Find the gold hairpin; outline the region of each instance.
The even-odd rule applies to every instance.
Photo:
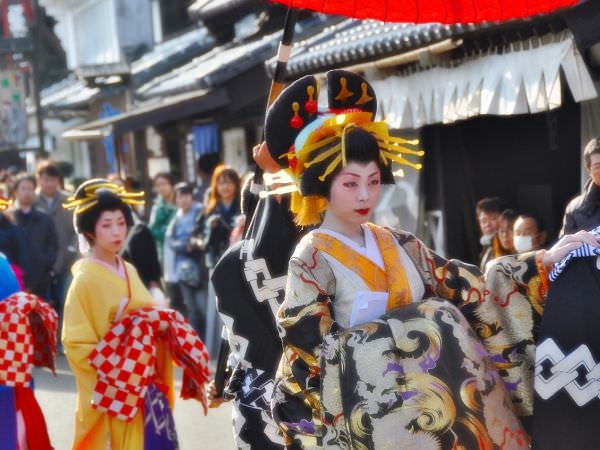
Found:
[[[4,210],[10,207],[12,203],[13,202],[9,199],[5,199],[7,198],[0,197],[0,211]]]
[[[144,192],[127,192],[124,187],[110,182],[101,182],[103,183],[92,184],[84,188],[84,192],[85,196],[82,198],[76,198],[72,196],[63,204],[63,208],[68,209],[72,209],[76,215],[86,211],[98,204],[99,195],[103,191],[109,191],[120,198],[125,203],[129,205],[142,205],[146,202],[143,200]]]

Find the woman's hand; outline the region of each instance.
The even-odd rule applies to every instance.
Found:
[[[593,247],[597,248],[600,247],[600,238],[586,231],[580,231],[574,234],[564,236],[548,250],[545,253],[543,257],[544,266],[549,267],[563,259],[568,253],[578,248],[583,244],[586,243]]]
[[[226,401],[221,395],[221,397],[217,397],[216,385],[214,380],[211,380],[206,388],[206,392],[208,403],[209,408],[216,408]]]

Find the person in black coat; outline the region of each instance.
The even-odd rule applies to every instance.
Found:
[[[58,245],[55,227],[50,217],[33,207],[35,196],[36,181],[34,177],[24,174],[17,178],[15,185],[15,190],[17,202],[17,207],[14,214],[16,222],[27,243],[29,264],[25,269],[25,286],[28,291],[48,300],[48,296],[52,275],[52,268],[57,255]]]
[[[574,250],[555,266],[550,274],[550,283],[537,339],[534,386],[535,391],[532,439],[534,450],[561,450],[565,449],[596,450],[598,446],[597,420],[600,415],[600,399],[598,395],[598,371],[600,367],[600,304],[598,300],[600,289],[600,248],[585,245]],[[600,243],[600,226],[590,232]]]
[[[138,272],[142,281],[147,288],[160,288],[161,271],[162,272],[154,239],[150,230],[145,224],[138,222],[131,228],[121,251],[121,256],[126,260],[134,265]]]
[[[584,153],[584,160],[587,172],[590,177],[584,189],[583,193],[571,200],[566,209],[563,220],[563,226],[560,232],[560,237],[567,234],[572,234],[582,230],[588,231],[600,225],[600,136],[591,140],[586,146]]]

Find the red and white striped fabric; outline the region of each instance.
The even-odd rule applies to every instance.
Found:
[[[183,367],[184,375],[181,397],[186,398],[194,397],[201,401],[205,408],[204,395],[200,395],[204,383],[209,380],[208,354],[203,343],[193,329],[180,313],[174,310],[155,308],[142,308],[127,315],[114,325],[99,343],[89,357],[90,363],[97,371],[97,381],[92,400],[93,406],[98,410],[124,421],[132,420],[141,406],[148,387],[155,377],[156,373],[155,365],[158,340],[165,340],[176,363]]]
[[[30,387],[32,377],[31,373],[33,366],[45,366],[54,371],[54,360],[56,353],[57,314],[50,305],[35,295],[22,292],[18,292],[0,302],[0,384],[13,387]]]

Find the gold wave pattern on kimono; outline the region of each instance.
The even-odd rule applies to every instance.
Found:
[[[456,419],[456,404],[448,386],[439,378],[426,373],[421,374],[411,374],[407,375],[407,388],[419,392],[414,405],[408,404],[403,407],[415,407],[422,411],[416,422],[419,428],[411,431],[423,431],[435,433],[444,431],[450,428]]]
[[[404,323],[405,334],[400,337],[395,337],[397,348],[403,352],[410,354],[414,353],[418,350],[421,350],[434,360],[439,358],[441,347],[442,337],[438,326],[434,321],[426,319],[411,319]],[[420,336],[424,336],[428,339],[426,347],[421,341]],[[416,335],[413,339],[409,335]]]
[[[460,413],[451,430],[438,436],[426,431],[407,437],[408,443],[429,442],[433,444],[422,448],[458,449],[461,444],[469,450],[477,448],[470,440],[472,435],[483,450],[490,442],[479,430],[487,429],[495,450],[502,447],[502,434],[504,429],[516,435],[522,432],[500,381],[485,375],[479,376],[481,392],[470,392],[471,386],[462,382],[481,371],[477,365],[461,366],[464,358],[481,350],[477,344],[462,345],[437,315],[434,303],[429,310],[400,316],[400,321],[394,326],[395,309],[387,324],[378,320],[358,330],[340,328],[333,315],[337,284],[345,282],[336,278],[326,258],[306,239],[299,244],[291,261],[285,300],[277,319],[284,329],[283,340],[285,354],[281,374],[274,393],[274,416],[289,442],[295,442],[298,448],[351,448],[356,438],[347,422],[352,412],[362,413],[355,407],[366,399],[372,408],[386,398],[386,392],[368,393],[370,379],[377,385],[377,375],[371,367],[363,371],[347,340],[373,347],[373,351],[365,350],[358,356],[376,364],[394,363],[394,356],[399,349],[387,344],[392,333],[397,341],[401,329],[413,318],[427,316],[443,327],[442,362],[458,374],[458,378],[436,373],[452,390],[454,408]],[[476,267],[453,260],[446,260],[425,247],[423,243],[409,233],[394,233],[396,241],[408,254],[424,281],[426,298],[439,296],[455,305],[450,312],[447,306],[440,308],[452,317],[459,309],[493,357],[489,364],[495,364],[509,389],[518,408],[526,414],[530,411],[528,385],[531,368],[524,363],[530,356],[529,345],[537,317],[526,323],[512,312],[528,315],[526,293],[534,289],[538,277],[533,256],[505,257],[496,266],[488,280],[484,280]],[[320,380],[305,388],[305,373],[309,371],[307,362],[299,357],[292,363],[287,359],[292,348],[300,348],[312,356],[309,360],[321,369]],[[406,429],[380,422],[375,422],[377,432],[386,429],[403,437]],[[429,403],[434,419],[424,420],[425,424],[443,423],[444,411],[436,413],[434,400]],[[422,354],[414,352],[406,355],[408,365],[419,364]],[[341,405],[339,400],[342,382],[348,399],[347,405]],[[298,383],[300,390],[289,397],[286,387]],[[416,345],[412,334],[403,346],[413,350]],[[377,450],[386,448],[388,440],[380,438]],[[287,430],[286,423],[307,425]],[[516,286],[520,296],[506,297]],[[404,395],[406,407],[416,396]],[[299,402],[299,395],[310,397],[310,402]],[[388,377],[397,377],[402,382],[403,374],[393,373]],[[402,371],[410,376],[419,369]],[[435,355],[435,343],[432,348],[427,357]],[[457,445],[452,446],[452,436],[456,436]],[[495,296],[509,301],[495,302]],[[540,315],[532,305],[530,313]],[[403,360],[399,362],[403,369],[408,367]],[[352,390],[362,384],[362,392]],[[404,417],[413,421],[408,410]],[[492,392],[488,382],[497,386]],[[350,333],[353,337],[343,338],[345,333]],[[520,444],[509,448],[525,448]],[[309,403],[317,407],[304,408]],[[481,411],[482,401],[486,411]]]
[[[297,315],[291,316],[284,316],[280,315],[280,322],[281,326],[288,327],[294,326],[307,317],[319,317],[323,319],[328,319],[330,312],[329,302],[318,302],[309,305],[297,311]],[[319,324],[321,333],[325,334],[328,332],[332,322],[328,320],[321,320]]]
[[[468,412],[457,420],[457,400],[461,400],[465,408],[479,413],[483,407],[477,401],[478,392],[475,378],[467,379],[461,389],[460,399],[455,399],[447,384],[439,378],[428,373],[410,373],[398,380],[403,392],[418,392],[418,396],[407,401],[398,401],[394,407],[388,411],[382,411],[383,414],[389,414],[402,408],[414,409],[420,411],[420,415],[416,418],[409,430],[412,433],[427,433],[432,439],[460,424],[471,437],[462,439],[477,443],[477,450],[489,450],[494,448],[492,441],[483,424],[475,415]],[[402,353],[414,356],[419,355],[423,358],[436,359],[442,347],[442,337],[438,326],[434,321],[426,319],[412,319],[404,323],[404,335],[396,340],[396,347]],[[368,408],[365,402],[360,402],[353,409],[349,422],[350,434],[356,437],[351,448],[368,450],[369,446],[360,440],[367,440],[370,434]],[[427,304],[422,304],[418,310],[432,311],[434,308]],[[342,346],[340,352],[340,365],[343,365],[346,358]],[[464,447],[457,441],[454,448],[473,449],[472,444]],[[374,326],[370,326],[372,335],[376,331]]]

